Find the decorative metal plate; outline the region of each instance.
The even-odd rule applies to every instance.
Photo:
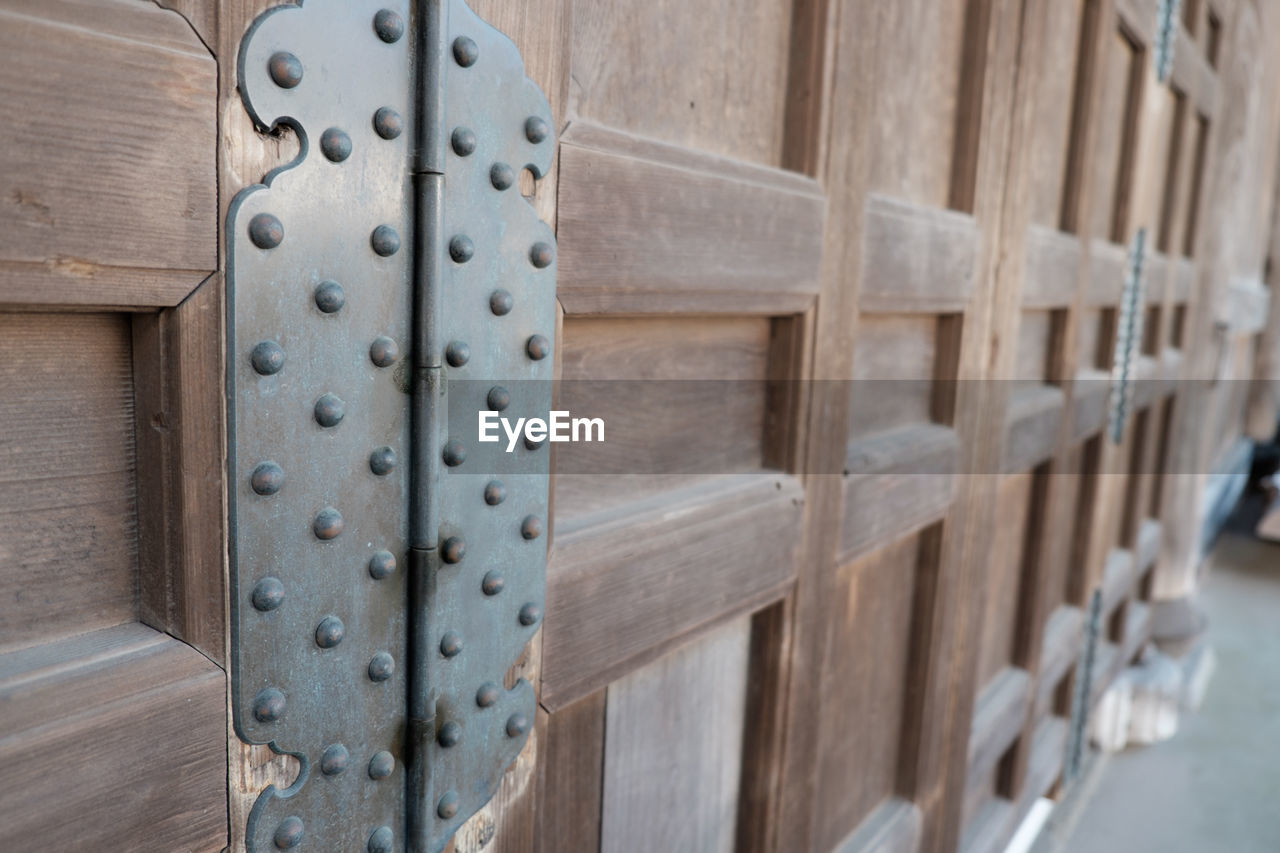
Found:
[[[1119,444],[1122,440],[1133,398],[1132,377],[1135,350],[1142,345],[1145,314],[1145,282],[1143,272],[1145,257],[1146,229],[1139,229],[1132,240],[1117,321],[1117,330],[1113,362],[1109,419],[1109,434],[1114,443]]]
[[[261,128],[288,124],[302,140],[301,157],[235,198],[228,216],[228,370],[233,716],[240,738],[298,756],[302,772],[289,790],[266,789],[249,815],[247,849],[441,851],[461,823],[486,803],[527,739],[535,712],[532,686],[522,680],[507,691],[504,677],[540,624],[544,584],[549,449],[521,447],[511,457],[476,443],[477,411],[501,404],[507,417],[543,415],[550,409],[555,271],[554,237],[519,191],[518,172],[546,173],[554,153],[552,119],[546,98],[525,75],[516,47],[457,0],[411,9],[408,0],[312,0],[271,10],[256,21],[240,46],[239,81],[246,107]]]

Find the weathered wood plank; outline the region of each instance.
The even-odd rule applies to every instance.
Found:
[[[1074,299],[1083,257],[1083,250],[1080,239],[1075,235],[1033,224],[1027,232],[1026,267],[1022,297],[1023,308],[1055,308],[1069,306]]]
[[[835,853],[915,853],[920,847],[923,818],[921,810],[914,802],[897,797],[885,801],[844,840],[835,849]]]
[[[603,778],[607,691],[602,689],[562,708],[552,715],[540,709],[540,715],[545,717],[544,744],[539,763],[536,850],[545,853],[570,850],[588,853],[599,850]]]
[[[969,756],[968,787],[982,783],[1019,734],[1031,703],[1032,678],[1025,669],[1008,666],[983,687],[976,703],[968,745]]]
[[[974,289],[979,243],[979,229],[972,216],[956,211],[921,206],[880,195],[873,195],[868,198],[864,222],[862,263],[859,308],[867,312],[902,313],[907,312],[944,313],[962,311],[967,305]]]
[[[1007,414],[1002,473],[1015,473],[1027,470],[1041,463],[1053,454],[1060,438],[1059,431],[1062,425],[1066,399],[1062,389],[1048,385],[1028,386],[1021,383],[1010,394]]]

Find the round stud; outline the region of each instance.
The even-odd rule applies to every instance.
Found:
[[[500,504],[505,500],[507,493],[506,488],[502,482],[497,480],[493,480],[486,484],[484,491],[484,499],[486,503],[491,506],[496,506]]]
[[[540,449],[544,442],[543,440],[535,440],[526,435],[523,442],[527,450],[534,451]]]
[[[301,82],[303,75],[303,68],[299,59],[294,55],[286,51],[275,52],[269,59],[268,64],[269,75],[280,88],[291,89],[295,87]]]
[[[304,825],[301,819],[295,816],[288,816],[278,825],[273,837],[274,844],[278,849],[285,850],[295,848],[301,843],[304,835]]]
[[[453,367],[460,367],[464,365],[468,362],[470,355],[469,345],[461,341],[453,341],[447,346],[445,356],[449,365]]]
[[[277,609],[283,604],[285,592],[282,582],[273,577],[267,577],[259,581],[255,586],[251,595],[252,604],[257,611],[268,612]]]
[[[524,539],[529,540],[537,539],[543,533],[543,525],[541,519],[533,515],[529,515],[524,518],[521,524],[521,534]]]
[[[494,386],[488,393],[486,402],[490,410],[499,412],[505,410],[510,404],[511,400],[509,391],[501,386]]]
[[[314,407],[314,418],[321,427],[330,428],[337,426],[342,420],[345,414],[345,403],[338,397],[331,393],[326,393],[317,400]]]
[[[531,246],[529,255],[530,261],[535,268],[543,269],[551,265],[554,259],[554,248],[548,243],[540,241]]]
[[[536,361],[546,358],[550,353],[551,345],[549,340],[544,336],[535,334],[528,339],[526,349],[529,358]]]
[[[498,685],[492,682],[485,682],[478,690],[476,696],[476,702],[478,706],[483,708],[492,706],[497,702],[500,697],[500,689]]]
[[[493,314],[499,316],[503,316],[507,314],[512,310],[513,304],[513,297],[509,292],[503,289],[498,289],[491,294],[490,301],[490,307]]]
[[[381,580],[393,574],[396,569],[396,559],[391,552],[384,550],[379,550],[371,556],[368,566],[368,572],[371,577],[377,580]]]
[[[350,155],[352,151],[352,143],[348,134],[336,127],[331,127],[324,131],[320,139],[321,150],[325,157],[332,162],[336,163],[345,161]]]
[[[261,722],[273,722],[278,720],[283,716],[286,706],[286,700],[283,692],[275,687],[262,689],[255,697],[253,708],[254,717]]]
[[[332,744],[325,749],[320,760],[320,769],[322,774],[326,776],[337,776],[346,770],[349,764],[349,752],[343,744]]]
[[[315,641],[318,647],[327,649],[335,647],[341,643],[345,633],[345,627],[342,621],[336,616],[330,615],[323,618],[315,630]]]
[[[452,260],[457,263],[462,264],[471,260],[474,255],[475,249],[473,241],[465,235],[456,235],[450,240],[449,249],[449,253]]]
[[[376,829],[370,836],[367,843],[367,849],[368,853],[393,853],[395,843],[393,829],[389,826],[384,825]]]
[[[280,245],[284,236],[282,222],[275,216],[268,213],[260,213],[251,218],[248,227],[248,234],[254,245],[263,250],[272,249]]]
[[[255,346],[250,355],[251,366],[258,374],[266,376],[277,374],[283,367],[285,362],[285,353],[279,344],[273,341],[262,341]]]
[[[548,123],[540,117],[536,116],[531,116],[526,120],[524,128],[526,137],[531,144],[539,144],[546,140],[550,133],[550,129]]]
[[[384,224],[376,227],[371,235],[371,246],[374,252],[382,257],[389,257],[399,251],[401,244],[399,235],[393,227]]]
[[[338,282],[327,280],[320,283],[314,291],[314,300],[317,307],[321,312],[328,314],[336,313],[345,306],[345,295],[343,287]]]
[[[519,611],[518,618],[521,625],[528,627],[536,624],[540,621],[542,614],[541,608],[535,604],[530,602],[523,605]]]
[[[462,639],[458,633],[453,631],[449,631],[444,634],[440,642],[440,650],[443,656],[450,658],[454,657],[462,651]]]
[[[484,575],[481,587],[483,593],[487,596],[494,596],[500,594],[504,588],[505,582],[503,575],[498,570],[491,570]]]
[[[373,125],[376,133],[383,139],[392,140],[400,136],[403,131],[403,120],[399,113],[390,107],[385,106],[378,109],[373,116]]]
[[[446,820],[452,819],[457,815],[459,808],[459,797],[456,792],[450,791],[442,796],[438,802],[436,811],[439,818]]]
[[[508,736],[512,738],[518,737],[524,734],[528,731],[528,718],[523,714],[517,713],[510,716],[506,724],[505,729]]]
[[[514,184],[515,178],[514,170],[508,165],[504,163],[498,162],[491,167],[490,176],[490,180],[493,187],[500,191],[504,191],[510,188]]]
[[[281,467],[273,461],[264,461],[256,466],[251,473],[250,482],[252,490],[259,495],[266,496],[276,494],[282,487],[284,480],[284,473]]]
[[[373,21],[374,30],[382,41],[389,44],[394,43],[400,39],[404,32],[404,22],[402,17],[394,11],[387,9],[382,9],[375,14]]]
[[[317,514],[313,523],[313,532],[318,539],[327,541],[335,538],[342,533],[344,525],[343,517],[335,508],[327,507]]]
[[[398,346],[394,340],[385,336],[378,336],[372,343],[370,347],[370,359],[377,367],[388,367],[395,363],[398,357]]]
[[[462,464],[466,458],[466,451],[461,441],[457,439],[450,439],[445,445],[443,451],[443,459],[446,465],[452,467],[456,467]]]
[[[471,155],[475,151],[477,143],[477,138],[475,133],[471,129],[464,127],[457,127],[453,132],[451,136],[451,145],[454,151],[458,156],[465,157]]]
[[[458,65],[465,68],[473,66],[478,59],[478,46],[471,38],[464,36],[460,36],[454,40],[452,47],[454,58]]]
[[[388,446],[384,446],[376,449],[371,453],[369,461],[370,469],[372,473],[379,476],[383,476],[389,473],[395,468],[397,461],[397,456],[394,450]]]
[[[446,538],[441,546],[441,556],[444,562],[451,564],[457,564],[464,558],[466,548],[465,541],[460,537],[455,536]]]
[[[455,746],[462,740],[462,727],[455,721],[448,721],[439,727],[437,734],[437,740],[440,746],[447,748]]]
[[[386,652],[378,652],[372,658],[368,666],[368,675],[371,681],[382,682],[391,678],[395,670],[395,662],[392,656]]]
[[[374,754],[369,763],[368,768],[368,774],[371,779],[378,780],[386,778],[393,772],[395,764],[394,759],[390,752],[383,750]]]

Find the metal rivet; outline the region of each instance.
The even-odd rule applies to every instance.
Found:
[[[506,488],[502,482],[497,480],[493,480],[486,484],[484,491],[484,499],[487,504],[491,506],[495,506],[500,504],[505,500],[507,492]]]
[[[286,706],[286,700],[283,692],[273,687],[261,690],[255,697],[253,709],[254,717],[261,722],[273,722],[278,720],[283,716]]]
[[[446,538],[441,545],[441,556],[444,562],[451,564],[459,563],[464,557],[466,548],[465,541],[460,537],[455,536]]]
[[[345,627],[341,619],[336,616],[330,615],[322,619],[315,631],[315,642],[321,648],[333,648],[340,644],[345,634]]]
[[[314,291],[314,300],[317,307],[322,313],[332,314],[342,309],[345,304],[345,295],[343,287],[338,282],[327,280],[320,283]]]
[[[504,411],[510,404],[511,400],[509,391],[501,386],[494,386],[488,393],[486,401],[490,411]]]
[[[373,116],[373,125],[376,133],[383,139],[391,140],[400,136],[403,131],[403,120],[399,113],[390,107],[385,106],[378,109]]]
[[[505,584],[504,576],[497,570],[491,570],[485,574],[482,580],[482,590],[485,595],[490,596],[495,596],[503,591]]]
[[[443,747],[452,747],[458,744],[462,738],[462,727],[455,721],[449,721],[441,725],[437,734],[437,741]]]
[[[533,515],[529,515],[524,518],[521,525],[521,534],[524,539],[531,540],[538,538],[543,533],[543,527],[541,519]]]
[[[317,514],[313,523],[313,532],[318,539],[325,540],[331,540],[337,537],[342,532],[344,525],[343,517],[335,508],[327,507]]]
[[[492,682],[485,682],[478,690],[476,696],[476,702],[479,707],[489,707],[495,704],[498,700],[500,696],[500,689],[498,685]]]
[[[535,440],[526,435],[523,441],[526,448],[531,451],[537,451],[543,444],[545,440]]]
[[[372,578],[379,580],[386,578],[395,572],[396,566],[396,559],[391,552],[384,550],[379,550],[372,555],[368,565],[368,572]]]
[[[286,51],[275,52],[269,59],[268,64],[269,74],[274,82],[281,88],[290,89],[295,87],[301,82],[303,75],[303,68],[301,63],[295,55]]]
[[[390,752],[383,750],[374,754],[369,763],[368,768],[368,774],[371,779],[379,780],[385,778],[391,774],[394,769],[395,764],[394,759]]]
[[[528,721],[524,714],[517,713],[510,716],[505,727],[508,736],[514,738],[523,735],[528,729]]]
[[[370,358],[377,367],[389,367],[398,359],[398,346],[394,340],[385,336],[378,336],[372,343],[370,349]]]
[[[266,376],[276,374],[283,368],[285,361],[285,353],[279,344],[273,341],[262,341],[255,346],[250,355],[251,365],[258,374]]]
[[[371,453],[369,461],[370,469],[375,475],[382,476],[386,475],[394,469],[397,462],[397,456],[394,450],[388,446],[384,446],[376,449]]]
[[[508,291],[501,289],[497,289],[491,294],[490,301],[490,306],[492,313],[498,316],[503,316],[507,314],[512,310],[513,304],[513,297]]]
[[[539,241],[531,247],[529,255],[532,265],[537,268],[542,269],[550,266],[554,259],[554,248],[548,243]]]
[[[457,792],[449,791],[440,798],[437,807],[437,815],[442,819],[449,820],[457,815],[459,808],[459,798]]]
[[[448,658],[452,658],[462,651],[462,639],[458,633],[450,630],[443,635],[440,644],[440,650],[443,655]]]
[[[535,334],[529,338],[526,347],[527,354],[533,360],[543,360],[550,352],[550,341],[544,336]]]
[[[335,163],[345,161],[350,155],[352,151],[352,143],[348,134],[336,127],[331,127],[324,131],[320,141],[321,151],[327,159]]]
[[[515,180],[515,174],[512,168],[505,163],[497,162],[491,167],[490,176],[491,183],[494,188],[501,191],[506,190],[512,186]]]
[[[388,257],[395,254],[400,249],[401,243],[398,233],[393,227],[384,224],[376,227],[371,235],[371,245],[375,253],[383,257]]]
[[[294,848],[301,843],[304,833],[304,825],[301,819],[295,816],[290,816],[282,820],[275,832],[273,838],[274,845],[279,849],[285,850]]]
[[[446,359],[449,365],[455,367],[460,367],[466,364],[469,359],[470,354],[469,345],[461,341],[453,341],[448,346],[445,353]]]
[[[339,775],[347,769],[349,762],[349,752],[343,744],[332,744],[324,750],[320,760],[320,768],[322,775],[331,776]]]
[[[314,406],[314,416],[317,423],[326,428],[336,427],[343,419],[345,415],[345,402],[332,393],[327,393],[319,398]]]
[[[466,460],[466,451],[461,441],[457,439],[450,439],[445,445],[443,451],[443,459],[446,464],[451,467],[455,467],[460,465]]]
[[[367,849],[368,853],[391,853],[394,849],[394,833],[390,826],[385,825],[378,828],[370,835],[367,845]]]
[[[535,624],[541,619],[542,613],[541,608],[536,604],[529,602],[522,606],[519,612],[518,617],[520,624],[527,627]]]
[[[525,135],[529,142],[535,144],[539,144],[544,141],[549,136],[550,130],[548,123],[543,119],[537,116],[530,116],[525,123]]]
[[[387,681],[395,672],[395,663],[393,658],[388,652],[378,652],[372,658],[368,666],[368,677],[375,682]]]
[[[258,582],[253,589],[251,596],[252,604],[256,610],[264,612],[275,610],[283,604],[285,592],[282,582],[273,577],[267,577]]]
[[[404,30],[404,22],[402,17],[394,11],[387,9],[382,9],[375,14],[373,21],[374,29],[380,39],[389,44],[394,43],[402,37]]]
[[[250,479],[251,487],[255,493],[265,496],[276,494],[282,487],[284,480],[284,473],[281,467],[273,461],[264,461],[256,466],[253,470]]]
[[[260,213],[251,218],[248,227],[249,236],[254,245],[261,249],[273,249],[282,243],[284,234],[282,223],[276,216],[268,213]]]
[[[460,36],[454,40],[452,48],[455,60],[461,67],[469,67],[475,64],[478,59],[478,47],[474,41],[470,38],[465,36]]]
[[[475,133],[468,128],[462,127],[458,127],[453,132],[451,136],[451,144],[454,151],[457,155],[464,157],[468,156],[474,152],[477,144],[477,138]]]
[[[449,254],[453,261],[460,264],[470,261],[474,255],[475,250],[473,241],[465,235],[456,235],[451,240],[449,244]]]

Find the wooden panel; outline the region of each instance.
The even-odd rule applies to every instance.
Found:
[[[934,404],[934,380],[938,358],[939,320],[929,315],[878,315],[860,320],[854,342],[849,429],[850,437],[859,437],[905,425],[933,420]]]
[[[0,647],[19,646],[128,621],[134,615],[137,549],[134,483],[133,397],[128,319],[111,315],[0,314],[0,424],[0,515],[6,532],[0,543]]]
[[[1090,247],[1090,259],[1089,276],[1084,297],[1088,306],[1113,306],[1118,304],[1122,295],[1126,277],[1129,250],[1127,246],[1109,242],[1093,241]]]
[[[963,310],[972,295],[975,280],[979,230],[972,217],[959,212],[923,207],[881,196],[870,196],[864,221],[860,305],[862,311],[894,313],[912,312],[945,313]]]
[[[1081,242],[1075,236],[1039,226],[1033,226],[1028,230],[1026,254],[1026,266],[1023,289],[1023,307],[1028,308],[1054,308],[1069,305],[1074,299],[1081,262]]]
[[[1029,108],[1035,112],[1031,124],[1034,136],[1030,143],[1028,172],[1029,218],[1031,222],[1052,228],[1059,225],[1070,138],[1072,97],[1075,87],[1080,85],[1077,68],[1082,0],[1045,3],[1042,25],[1049,36],[1041,42],[1039,90]]]
[[[631,674],[608,688],[600,849],[605,853],[628,853],[635,850],[733,851],[745,706],[750,619],[745,616]]]
[[[0,847],[8,850],[45,849],[69,851],[128,850],[146,851],[219,850],[227,843],[225,676],[216,666],[188,646],[140,625],[130,624],[0,656],[0,707],[4,708],[5,730],[0,742],[0,759],[9,768],[28,768],[34,772],[7,772],[0,781]]]
[[[184,20],[151,4],[114,0],[14,0],[0,15],[0,184],[0,302],[116,306],[175,305],[216,267],[216,64]]]
[[[895,797],[884,802],[848,837],[835,848],[836,853],[914,853],[919,849],[922,833],[923,816],[919,807],[910,801]]]
[[[654,656],[672,640],[728,616],[753,609],[781,596],[793,578],[804,492],[797,481],[788,475],[764,473],[713,477],[678,492],[665,492],[596,515],[560,521],[548,571],[547,618],[544,631],[543,704],[552,711],[610,682],[621,673]]]
[[[1045,460],[1055,451],[1065,408],[1065,394],[1055,386],[1041,385],[1033,386],[1020,383],[1010,394],[1007,416],[1007,436],[1004,447],[1002,473],[1014,473],[1027,470]]]
[[[981,784],[982,780],[990,775],[997,763],[1020,733],[1030,706],[1032,681],[1028,671],[1007,665],[981,691],[976,702],[968,748],[969,753],[968,788]],[[1008,614],[998,614],[997,618],[1006,618]]]
[[[536,850],[547,853],[564,850],[588,852],[599,849],[604,756],[606,691],[602,690],[565,707],[555,714],[539,713],[546,717],[545,738],[540,748],[538,825]],[[554,791],[554,796],[544,795]]]
[[[1055,690],[1072,665],[1079,659],[1083,638],[1083,612],[1078,608],[1070,606],[1060,606],[1053,611],[1046,622],[1044,633],[1033,716],[1039,716],[1046,712]]]
[[[817,291],[825,201],[815,181],[790,173],[734,162],[576,122],[562,136],[558,212],[559,268],[558,296],[567,313],[797,313],[809,307]]]
[[[1143,76],[1142,58],[1126,35],[1116,29],[1106,36],[1099,66],[1102,80],[1101,102],[1098,106],[1098,131],[1095,153],[1095,166],[1092,176],[1091,226],[1088,233],[1095,238],[1115,240],[1124,238],[1129,176],[1132,156],[1132,132],[1137,112],[1137,88]]]
[[[986,600],[978,660],[977,685],[986,685],[1012,660],[1014,632],[1022,573],[1027,525],[1029,518],[1033,473],[1025,472],[1002,478],[996,495],[995,516],[999,521],[994,530],[987,563]]]

